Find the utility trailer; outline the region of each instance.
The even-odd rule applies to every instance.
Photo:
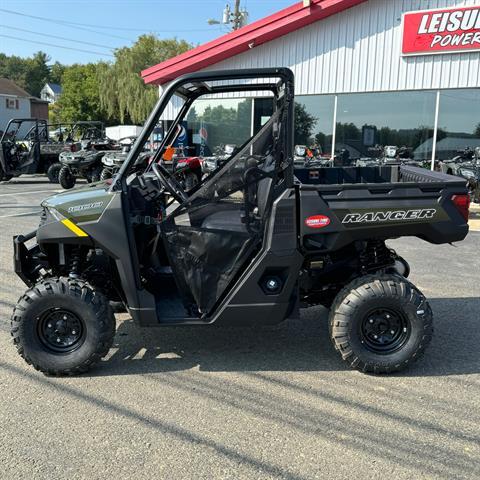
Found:
[[[20,355],[36,368],[50,375],[78,374],[87,370],[107,353],[114,338],[115,322],[109,301],[122,301],[136,323],[144,327],[186,325],[255,325],[276,324],[299,315],[301,308],[320,304],[330,309],[329,325],[332,343],[350,366],[366,372],[385,373],[401,370],[421,356],[432,336],[432,312],[425,297],[408,279],[409,264],[385,243],[388,239],[412,235],[434,244],[460,241],[467,235],[469,198],[464,182],[458,178],[409,166],[395,165],[368,168],[354,167],[322,169],[313,183],[303,184],[293,166],[294,77],[290,70],[281,68],[240,71],[206,72],[184,76],[171,83],[159,101],[113,182],[99,184],[53,196],[43,202],[43,214],[38,230],[14,238],[15,271],[29,288],[13,311],[11,330]],[[162,158],[175,142],[181,124],[199,98],[221,94],[251,94],[270,91],[274,112],[269,121],[194,189],[187,191],[162,165]],[[146,170],[139,172],[134,166],[158,120],[174,95],[181,108]]]

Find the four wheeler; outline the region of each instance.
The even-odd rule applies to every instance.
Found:
[[[463,240],[468,232],[469,195],[462,179],[406,165],[397,164],[377,167],[335,167],[320,169],[317,181],[305,185],[294,180],[294,76],[288,68],[198,72],[170,82],[114,180],[59,194],[43,201],[43,213],[38,230],[14,238],[14,269],[29,288],[14,309],[10,329],[19,354],[37,369],[49,375],[72,375],[86,371],[106,355],[114,339],[115,321],[109,302],[122,301],[135,322],[140,326],[277,324],[288,318],[299,318],[300,308],[318,304],[330,309],[329,330],[334,347],[348,365],[364,372],[391,373],[409,366],[422,355],[433,335],[432,311],[425,296],[407,279],[409,264],[385,243],[388,239],[411,235],[435,245]],[[189,192],[161,162],[177,140],[179,126],[199,99],[228,95],[253,95],[269,91],[274,112],[268,122],[225,163]],[[174,96],[180,97],[183,106],[145,171],[137,171],[134,167],[154,127]]]
[[[193,156],[188,156],[184,151],[194,147],[178,146],[180,147],[168,147],[162,157],[161,161],[163,166],[169,174],[174,175],[177,180],[185,191],[190,191],[201,182],[202,176],[202,165],[199,157]]]
[[[32,118],[26,119],[14,119],[10,120],[0,140],[0,180],[6,180],[26,174],[46,173],[50,182],[58,184],[58,175],[60,170],[59,155],[64,148],[63,143],[52,140],[48,134],[48,126],[46,121]]]
[[[444,161],[440,163],[440,167],[443,172],[451,175],[455,175],[464,178],[467,182],[467,186],[471,196],[472,201],[476,203],[480,203],[480,146],[475,149],[467,147],[451,160]]]
[[[205,157],[202,158],[202,168],[203,174],[207,175],[211,173],[226,163],[232,156],[237,150],[237,146],[233,144],[218,145],[214,150],[214,155]]]
[[[111,178],[117,174],[126,159],[131,148],[137,137],[135,136],[130,136],[119,139],[117,143],[121,146],[121,150],[115,149],[117,150],[107,151],[102,158],[102,169],[100,177],[100,180],[106,180]],[[149,157],[154,153],[146,149],[136,163],[143,171],[147,166]]]
[[[59,176],[60,185],[65,189],[70,189],[75,186],[77,177],[81,177],[86,179],[88,183],[96,182],[100,180],[102,169],[102,159],[107,151],[116,150],[122,148],[118,144],[105,136],[103,125],[101,122],[77,122],[72,132],[72,136],[80,130],[82,133],[79,142],[72,143],[70,147],[70,151],[65,151],[60,154],[59,158],[61,165]]]

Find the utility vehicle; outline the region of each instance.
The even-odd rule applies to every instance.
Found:
[[[202,157],[202,170],[204,174],[209,174],[227,162],[231,157],[233,153],[237,150],[237,146],[234,144],[219,145],[215,148],[212,156],[208,156]]]
[[[50,182],[58,184],[58,174],[60,169],[59,156],[64,147],[63,143],[53,140],[49,135],[49,126],[45,120],[33,118],[22,118],[10,120],[0,140],[0,180],[6,180],[26,174],[46,173]]]
[[[172,82],[156,105],[120,171],[109,185],[101,183],[53,196],[43,202],[43,213],[38,230],[14,238],[14,269],[29,288],[14,309],[10,328],[19,354],[36,368],[50,375],[78,374],[87,370],[107,353],[115,336],[115,321],[109,301],[123,301],[134,321],[142,326],[275,324],[299,316],[299,308],[320,304],[330,309],[329,325],[332,342],[347,364],[364,372],[387,373],[403,369],[421,356],[432,336],[432,311],[424,295],[407,278],[409,264],[385,243],[387,239],[410,235],[434,244],[460,241],[467,235],[469,198],[463,179],[410,166],[396,165],[372,168],[340,167],[325,168],[313,184],[295,183],[293,166],[294,76],[288,68],[208,72],[186,75]],[[174,142],[180,124],[199,98],[220,94],[249,95],[270,92],[274,111],[270,119],[223,164],[187,194],[159,160]],[[153,129],[175,94],[179,111],[145,172],[137,173],[133,167]]]
[[[129,136],[118,139],[117,143],[121,146],[121,150],[106,151],[101,160],[102,164],[102,168],[100,176],[100,180],[106,180],[111,178],[116,175],[125,161],[132,146],[138,137],[135,136]],[[153,152],[148,149],[145,149],[136,161],[137,166],[143,171],[146,167],[149,159]]]
[[[470,193],[472,201],[480,204],[480,146],[474,149],[467,147],[451,160],[440,162],[440,169],[445,173],[464,178],[467,182],[467,187]]]
[[[74,127],[71,134],[74,138],[80,134],[80,140],[71,144],[69,149],[60,154],[59,159],[61,166],[59,173],[59,183],[65,189],[70,189],[75,186],[77,178],[84,178],[90,183],[99,181],[103,168],[102,163],[102,159],[107,151],[120,150],[122,146],[105,136],[105,129],[102,122],[77,122]]]

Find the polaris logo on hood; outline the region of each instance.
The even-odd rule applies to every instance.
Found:
[[[105,203],[103,201],[99,201],[97,202],[91,203],[75,206],[69,207],[68,210],[69,213],[74,213],[83,212],[87,210],[97,209],[102,207]]]
[[[362,223],[383,222],[407,221],[411,220],[428,219],[433,218],[437,211],[438,210],[431,208],[433,209],[424,209],[404,210],[377,212],[355,213],[350,213],[345,216],[342,221],[343,224]]]

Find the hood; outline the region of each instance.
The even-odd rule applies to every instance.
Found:
[[[73,219],[77,222],[81,222],[94,221],[98,220],[113,198],[119,192],[109,192],[110,185],[105,182],[98,182],[87,186],[58,194],[44,200],[41,205],[45,208],[57,212],[64,217],[69,219]]]

